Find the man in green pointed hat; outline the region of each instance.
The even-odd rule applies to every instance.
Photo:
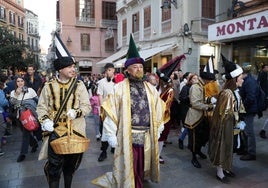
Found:
[[[142,188],[144,179],[154,182],[159,182],[160,178],[159,169],[158,138],[164,127],[164,120],[165,104],[161,99],[157,91],[144,77],[144,60],[140,57],[132,37],[130,36],[129,48],[125,65],[127,78],[115,85],[115,87],[112,94],[108,96],[101,106],[104,111],[103,134],[102,139],[107,140],[112,147],[115,147],[113,172],[109,172],[102,176],[93,180],[92,183],[102,187],[131,187]]]

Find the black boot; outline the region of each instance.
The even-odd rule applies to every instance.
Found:
[[[64,180],[65,188],[71,188],[72,180],[73,176],[71,175],[64,175]]]
[[[59,180],[57,181],[50,181],[49,184],[49,188],[59,188]]]
[[[261,138],[266,139],[267,138],[266,135],[266,131],[262,129],[259,134]]]
[[[184,147],[183,140],[179,139],[178,141],[179,147],[180,149],[184,149]]]
[[[196,153],[194,152],[192,152],[192,157],[193,155],[191,162],[193,165],[193,166],[197,168],[201,168],[201,164],[199,162],[196,157]]]

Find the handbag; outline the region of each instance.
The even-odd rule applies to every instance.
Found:
[[[39,126],[39,124],[37,120],[30,109],[27,109],[19,111],[19,119],[24,128],[29,131],[34,131],[38,130]],[[23,95],[20,105],[21,107],[22,105],[22,103],[26,92],[24,92]]]
[[[35,131],[39,128],[39,124],[33,114],[31,110],[30,109],[26,109],[26,110],[20,112],[20,116],[19,119],[25,129],[29,131]]]

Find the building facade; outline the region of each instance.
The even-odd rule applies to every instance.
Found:
[[[268,0],[241,0],[239,1],[230,1],[227,7],[223,7],[219,6],[218,11],[222,12],[227,11],[227,18],[217,20],[217,23],[213,24],[209,26],[208,40],[212,43],[214,43],[217,49],[221,49],[220,51],[226,55],[229,59],[234,61],[242,66],[251,66],[253,73],[257,74],[263,64],[268,64]]]
[[[125,57],[128,46],[129,37],[132,33],[137,46],[140,50],[140,55],[146,60],[145,69],[148,72],[155,72],[157,68],[161,66],[176,56],[186,54],[186,60],[182,67],[183,72],[189,71],[198,73],[207,61],[210,55],[216,55],[216,51],[214,47],[209,45],[207,38],[208,32],[208,25],[215,22],[216,12],[216,0],[194,0],[190,1],[186,0],[117,0],[118,34],[118,51],[111,56],[97,63],[101,65],[107,62],[113,62],[117,67],[122,67],[125,61]]]
[[[39,24],[38,15],[37,15],[33,12],[30,10],[25,9],[25,17],[26,23],[24,27],[25,27],[24,30],[25,28],[27,38],[26,41],[27,45],[28,45],[31,52],[30,52],[34,59],[34,63],[39,64],[40,64],[41,67],[40,60],[40,47],[39,43],[40,39],[39,30]]]
[[[81,74],[100,73],[102,71],[102,67],[96,65],[97,62],[104,58],[109,56],[114,53],[115,53],[117,45],[117,32],[116,1],[114,0],[65,0],[63,1],[57,1],[57,21],[62,24],[60,34],[62,40],[72,55],[78,63],[80,75]]]
[[[25,40],[26,35],[24,30],[25,16],[25,11],[24,7],[23,0],[1,0],[0,3],[0,26],[6,27],[12,32],[14,36],[20,39]]]
[[[38,16],[34,13],[31,11],[24,8],[24,1],[22,0],[1,0],[0,3],[0,26],[8,28],[8,29],[15,37],[25,41],[25,42],[29,47],[28,51],[25,53],[30,53],[33,55],[35,63],[39,63],[39,55],[40,51],[39,42],[40,39],[38,25]]]

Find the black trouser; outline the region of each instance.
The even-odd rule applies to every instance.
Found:
[[[64,175],[64,176],[65,187],[71,187],[72,178],[74,174],[74,173],[78,168],[80,164],[82,159],[83,153],[76,154],[72,154],[60,155],[55,153],[50,145],[51,144],[48,144],[48,160],[46,164],[45,165],[44,169],[49,185],[53,184],[53,182],[59,182],[62,171]],[[57,133],[52,132],[49,138],[49,143],[54,140],[58,138],[59,137],[55,134]]]
[[[197,153],[201,151],[201,147],[206,145],[205,144],[208,142],[209,138],[209,126],[206,119],[204,119],[193,129],[189,129],[188,135],[189,145],[188,143],[188,148],[193,152]]]

